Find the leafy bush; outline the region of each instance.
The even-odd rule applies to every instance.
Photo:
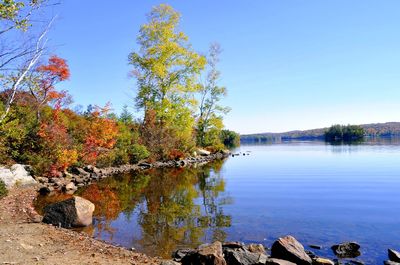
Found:
[[[128,150],[128,151],[130,158],[130,163],[134,164],[135,163],[139,162],[140,160],[148,158],[150,155],[150,154],[146,147],[142,145],[138,144],[135,144],[131,146],[130,150]]]
[[[8,192],[6,188],[5,184],[1,179],[0,182],[0,198],[1,198],[7,195],[7,191]]]

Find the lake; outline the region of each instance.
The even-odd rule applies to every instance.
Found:
[[[96,206],[94,224],[83,230],[96,238],[153,255],[169,258],[173,250],[182,247],[194,247],[212,240],[254,242],[270,247],[278,237],[290,234],[296,237],[307,249],[309,244],[322,245],[322,250],[313,250],[316,254],[330,258],[335,258],[329,246],[346,241],[357,241],[361,246],[361,256],[356,258],[370,264],[381,264],[387,257],[387,248],[400,249],[400,141],[396,139],[378,139],[352,145],[333,145],[318,141],[300,142],[287,142],[253,145],[244,145],[233,151],[241,155],[196,168],[152,170],[144,172],[121,175],[109,178],[78,191],[78,194],[94,202]]]

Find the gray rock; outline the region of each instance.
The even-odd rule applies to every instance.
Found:
[[[275,241],[271,249],[271,254],[272,258],[276,258],[290,261],[299,265],[308,265],[312,263],[311,259],[306,253],[302,244],[301,244],[293,237],[289,235],[279,239]]]
[[[244,249],[245,245],[243,243],[239,242],[226,242],[222,244],[223,248],[227,248],[234,249],[240,248]]]
[[[175,261],[181,261],[185,256],[189,254],[193,254],[195,251],[196,250],[192,249],[186,248],[188,249],[179,249],[174,252],[173,251],[172,257],[174,260]]]
[[[180,261],[184,265],[227,265],[227,264],[224,258],[222,250],[222,244],[217,241],[212,244],[208,244],[200,246],[196,252],[187,255]]]
[[[59,226],[66,228],[87,226],[92,223],[92,215],[95,208],[94,204],[87,200],[77,196],[73,196],[75,197],[69,199],[46,206],[44,210],[43,222],[57,226],[61,225]]]
[[[354,258],[360,256],[361,253],[359,252],[360,246],[358,243],[354,242],[345,242],[337,245],[333,245],[331,248],[336,256],[340,258]]]
[[[15,164],[9,169],[4,167],[0,167],[0,178],[5,184],[7,188],[8,189],[9,189],[16,185],[20,186],[24,186],[33,185],[37,184],[36,180],[30,175],[30,170],[29,166],[19,164]]]
[[[295,263],[285,260],[273,258],[269,258],[266,262],[265,265],[296,265]]]
[[[239,249],[235,250],[231,249],[226,249],[224,252],[225,259],[228,265],[264,265],[268,258],[265,254],[255,253],[250,252],[250,251]]]
[[[399,262],[400,262],[400,254],[399,252],[392,249],[388,249],[388,257],[390,261]]]

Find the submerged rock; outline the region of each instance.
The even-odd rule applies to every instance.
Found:
[[[77,196],[72,197],[72,198],[59,202],[51,204],[45,207],[44,210],[43,222],[49,224],[66,228],[89,226],[92,222],[92,215],[95,208],[94,204],[87,200]]]
[[[360,246],[358,243],[354,242],[345,242],[337,245],[333,245],[331,248],[336,256],[340,258],[354,258],[360,256],[361,253],[359,252]]]
[[[392,249],[388,249],[388,257],[390,261],[399,262],[400,262],[400,252],[396,251]]]
[[[331,260],[325,258],[321,258],[320,257],[313,259],[313,263],[311,264],[316,265],[335,265],[335,263]]]
[[[272,258],[276,258],[290,261],[299,265],[307,265],[312,263],[311,259],[306,253],[302,244],[298,242],[295,238],[289,235],[282,238],[280,238],[276,241],[274,243],[271,250],[271,254]]]

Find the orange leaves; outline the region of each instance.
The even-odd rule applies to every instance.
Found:
[[[118,128],[116,122],[113,120],[108,118],[107,115],[110,109],[109,104],[102,108],[98,107],[92,112],[89,118],[90,125],[85,140],[85,151],[84,160],[89,163],[95,163],[97,158],[101,151],[105,151],[113,148],[116,142],[116,138],[118,133]]]
[[[60,92],[55,89],[55,85],[60,82],[69,79],[70,75],[70,71],[68,66],[65,60],[56,56],[51,56],[48,61],[48,64],[37,67],[36,72],[36,76],[31,80],[32,82],[30,89],[31,93],[36,100],[38,105],[40,106],[44,104],[51,103],[55,104],[57,109],[61,106],[63,100],[67,98],[67,91],[62,91]]]
[[[48,79],[55,81],[62,81],[67,80],[70,76],[70,71],[68,66],[65,60],[61,58],[54,55],[49,59],[49,64],[40,66],[36,69],[40,72],[45,73],[48,78]]]

